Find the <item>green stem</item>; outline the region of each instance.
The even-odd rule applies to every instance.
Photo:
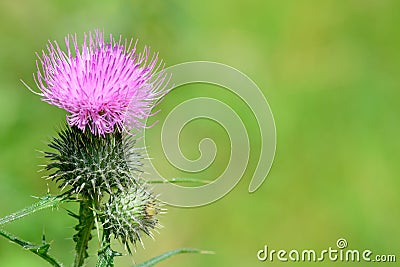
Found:
[[[2,218],[0,218],[0,225],[6,224],[38,211],[48,208],[54,208],[56,207],[66,199],[62,198],[64,197],[47,195],[47,196],[40,198],[40,201],[35,203],[32,205],[21,210],[6,216]]]
[[[200,179],[192,178],[170,178],[172,179],[164,180],[151,180],[147,181],[147,183],[151,184],[155,184],[172,183],[192,183],[205,184],[209,184],[213,181]]]
[[[210,254],[214,254],[214,252],[210,251],[203,251],[198,249],[186,248],[181,248],[183,249],[178,249],[166,252],[167,253],[162,254],[151,259],[141,263],[133,266],[134,267],[151,267],[158,263],[175,255],[187,253],[191,253]]]
[[[23,240],[2,229],[0,229],[0,236],[2,236],[14,243],[15,243],[21,246],[25,249],[28,250],[37,255],[49,263],[53,266],[57,267],[61,267],[63,265],[54,258],[52,257],[48,254],[49,247],[50,249],[50,244],[45,241],[43,236],[43,241],[42,245],[36,245],[29,242]]]
[[[85,260],[88,256],[87,250],[88,248],[88,243],[92,237],[91,232],[95,225],[95,220],[92,208],[94,200],[88,197],[81,200],[80,201],[79,220],[79,224],[74,228],[79,232],[74,235],[74,240],[76,243],[75,251],[76,251],[75,259],[74,263],[74,267],[79,267],[83,265]]]

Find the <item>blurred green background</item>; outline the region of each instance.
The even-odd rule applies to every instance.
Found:
[[[184,90],[175,90],[161,105],[162,111],[170,109],[182,100],[197,96],[207,96],[225,99],[244,119],[252,140],[252,156],[245,176],[231,193],[214,204],[194,209],[169,208],[169,212],[160,219],[164,227],[154,241],[145,239],[146,249],[138,248],[136,256],[117,259],[117,266],[128,266],[171,249],[182,247],[192,247],[215,251],[216,255],[182,255],[168,260],[158,266],[272,266],[289,264],[277,262],[259,262],[255,254],[266,245],[273,249],[323,249],[334,247],[338,238],[346,238],[351,249],[370,249],[376,254],[395,254],[400,262],[400,231],[397,224],[400,219],[400,164],[399,87],[400,53],[400,2],[387,0],[265,1],[256,0],[238,1],[164,1],[104,1],[0,0],[0,217],[35,202],[33,196],[43,196],[47,190],[56,193],[54,185],[42,179],[39,165],[46,162],[38,151],[46,149],[46,143],[65,120],[65,112],[40,101],[39,97],[28,91],[18,80],[22,79],[34,88],[32,74],[35,70],[35,52],[43,49],[48,39],[62,42],[65,34],[86,32],[95,28],[104,28],[105,32],[140,39],[139,46],[150,45],[153,51],[158,51],[168,66],[187,61],[206,60],[228,64],[242,71],[257,83],[268,100],[274,114],[277,130],[277,151],[273,167],[265,183],[255,194],[248,194],[247,188],[258,158],[257,143],[259,139],[253,116],[240,100],[230,95],[225,97],[218,87],[193,85]],[[51,253],[70,266],[73,252],[72,229],[76,222],[61,209],[57,211],[44,211],[9,225],[5,229],[31,241],[39,242],[43,231],[52,243]],[[218,162],[205,174],[214,176],[222,171],[229,151],[223,151],[229,144],[226,133],[217,125],[209,121],[193,121],[182,134],[183,151],[190,159],[198,156],[198,139],[212,136],[219,147]],[[0,266],[46,266],[45,261],[0,238]],[[318,265],[338,267],[342,263],[326,261]],[[291,263],[295,266],[306,266],[310,263]],[[97,241],[94,237],[92,249],[94,254]],[[95,266],[93,256],[87,266]]]

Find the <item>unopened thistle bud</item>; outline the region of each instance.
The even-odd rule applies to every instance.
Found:
[[[110,134],[106,134],[102,137],[93,135],[89,132],[83,132],[76,127],[68,127],[57,135],[49,145],[56,152],[45,152],[45,156],[49,158],[52,162],[45,166],[47,170],[56,169],[48,178],[60,182],[59,187],[63,189],[69,187],[72,194],[82,193],[99,198],[105,191],[111,194],[113,189],[123,190],[129,186],[138,182],[135,178],[135,173],[140,172],[141,164],[140,160],[142,156],[138,153],[138,149],[134,148],[135,141],[132,136],[127,135],[117,132]]]
[[[154,196],[151,195],[149,191],[142,187],[131,187],[131,188],[121,193],[112,195],[107,203],[104,205],[101,218],[103,224],[103,228],[107,230],[123,243],[128,251],[130,252],[129,243],[134,245],[139,241],[143,246],[142,239],[142,234],[145,234],[153,238],[152,231],[154,228],[159,227],[157,215],[166,211],[161,206]]]

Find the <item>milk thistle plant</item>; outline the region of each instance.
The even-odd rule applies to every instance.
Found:
[[[57,195],[46,195],[33,205],[0,219],[0,226],[46,208],[57,208],[65,202],[76,202],[79,206],[79,212],[68,211],[68,214],[77,219],[73,239],[75,243],[75,256],[73,266],[83,266],[88,255],[89,242],[96,231],[101,245],[98,254],[97,266],[114,266],[114,257],[124,255],[112,249],[111,240],[116,238],[124,245],[126,252],[130,254],[137,244],[143,244],[144,235],[153,237],[153,233],[160,225],[158,219],[159,215],[165,212],[165,208],[151,191],[150,186],[141,177],[143,156],[140,149],[136,147],[135,136],[145,127],[144,122],[160,99],[168,92],[168,78],[156,54],[150,57],[149,49],[145,48],[141,54],[136,51],[136,43],[120,38],[116,41],[111,34],[107,40],[103,31],[96,30],[83,36],[83,44],[79,45],[77,36],[68,35],[65,39],[66,50],[62,50],[57,42],[48,42],[46,50],[38,54],[37,71],[33,77],[40,92],[27,88],[41,96],[43,101],[67,111],[66,124],[50,142],[48,151],[43,153],[49,162],[44,166],[47,173],[46,178],[58,184],[61,192]],[[43,243],[38,245],[23,240],[0,228],[0,235],[32,252],[54,266],[64,266],[60,262],[49,254],[50,245],[43,236]],[[195,249],[177,249],[158,256],[135,266],[152,266],[162,260],[178,253],[201,252]]]

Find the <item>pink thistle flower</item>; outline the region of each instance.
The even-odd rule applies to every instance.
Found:
[[[104,40],[104,32],[95,29],[95,33],[84,34],[83,45],[79,48],[76,36],[69,35],[65,38],[66,52],[62,50],[56,41],[48,43],[46,52],[42,50],[42,55],[36,63],[38,70],[34,78],[43,100],[51,104],[64,109],[68,112],[67,119],[70,126],[76,126],[84,132],[87,126],[94,135],[102,135],[112,132],[116,129],[120,131],[125,130],[140,129],[144,127],[143,121],[151,115],[151,111],[157,101],[167,93],[165,80],[166,76],[161,65],[157,64],[158,54],[153,55],[148,64],[149,50],[147,46],[141,54],[136,54],[136,43],[133,44],[133,38],[129,43],[126,39],[122,42],[122,36],[117,43],[111,35],[108,42]]]

